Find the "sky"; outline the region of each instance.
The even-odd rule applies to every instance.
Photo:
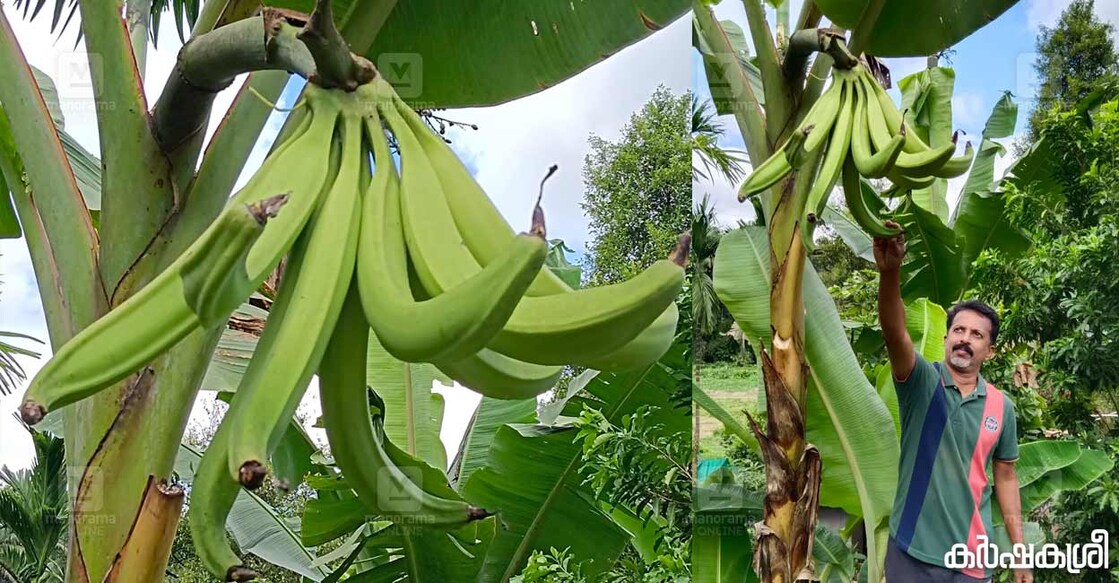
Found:
[[[1042,26],[1054,26],[1068,2],[1064,0],[1021,0],[993,22],[956,44],[954,54],[940,64],[954,68],[956,77],[953,101],[953,114],[956,125],[962,132],[958,147],[962,150],[967,139],[971,139],[976,147],[987,117],[1004,91],[1011,91],[1019,107],[1016,134],[999,142],[1009,147],[1024,130],[1036,91],[1036,76],[1033,69],[1036,38]],[[693,196],[698,204],[705,193],[710,193],[720,225],[733,225],[740,219],[753,218],[751,205],[736,202],[737,185],[718,179],[714,181],[700,181],[693,184]],[[926,67],[926,58],[885,59],[895,87],[888,92],[900,103],[900,94],[896,87],[900,79]],[[691,49],[692,88],[701,99],[710,99],[710,94],[698,51]],[[733,21],[748,31],[742,2],[724,1],[714,8],[717,19]],[[745,151],[744,143],[732,116],[719,116],[726,133],[719,142],[722,147]],[[1098,0],[1094,7],[1100,19],[1119,26],[1119,3],[1112,0]],[[948,202],[954,206],[967,175],[949,181]],[[1013,161],[1010,152],[996,161],[996,176],[1000,176]],[[792,0],[790,15],[795,20],[803,0]],[[770,23],[775,18],[770,9]]]
[[[550,238],[562,238],[579,256],[587,251],[587,220],[579,205],[583,195],[582,169],[584,157],[591,152],[588,139],[592,133],[610,141],[619,139],[623,127],[662,84],[678,95],[690,89],[690,18],[683,18],[569,79],[539,93],[493,107],[441,111],[440,117],[478,125],[479,130],[447,130],[452,146],[513,227],[526,226],[539,180],[550,165],[559,164],[559,171],[549,181],[544,203]],[[34,22],[26,22],[10,1],[2,7],[30,64],[49,74],[58,86],[68,133],[93,153],[99,153],[95,115],[90,106],[93,92],[77,80],[73,67],[88,68],[83,45],[73,50],[78,18],[58,41],[49,31],[50,17],[46,10]],[[47,340],[45,322],[30,261],[23,239],[0,241],[0,329]],[[154,104],[171,69],[180,44],[171,18],[162,19],[158,51],[149,46],[145,75],[147,103]],[[435,387],[448,401],[441,435],[451,459],[481,396],[462,387]],[[0,414],[0,467],[25,468],[33,459],[30,438],[11,415]],[[262,160],[284,120],[283,114],[273,113],[238,183],[243,184]],[[17,358],[30,378],[50,355],[49,347],[16,340],[17,345],[42,351],[41,359]],[[209,130],[212,134],[240,84],[240,79],[217,98]],[[313,423],[319,412],[314,380],[298,412]],[[15,413],[26,383],[9,396],[0,396],[0,413]],[[277,105],[290,106],[299,87],[291,82]],[[192,420],[204,414],[204,396],[195,405]],[[311,437],[325,443],[323,431],[310,428]]]

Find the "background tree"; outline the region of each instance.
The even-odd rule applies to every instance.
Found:
[[[584,276],[591,285],[612,283],[632,277],[644,267],[667,256],[675,244],[679,234],[690,227],[692,169],[689,157],[693,145],[689,133],[692,97],[690,92],[675,96],[662,85],[623,129],[619,141],[612,142],[595,135],[588,138],[593,151],[585,159],[583,174],[586,190],[581,205],[588,217],[591,238]]]
[[[1039,83],[1036,105],[1029,119],[1027,144],[1035,141],[1045,116],[1051,108],[1067,109],[1079,102],[1102,82],[1115,80],[1119,58],[1111,39],[1114,30],[1113,26],[1099,19],[1094,12],[1095,0],[1073,0],[1064,11],[1054,28],[1042,27],[1037,39],[1038,58],[1034,64]]]

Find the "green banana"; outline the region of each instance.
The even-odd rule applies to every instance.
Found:
[[[622,348],[650,326],[676,298],[682,288],[685,265],[690,248],[690,233],[683,234],[669,258],[658,261],[631,279],[608,286],[586,288],[567,294],[523,299],[506,325],[488,345],[492,349],[519,360],[548,365],[576,364],[581,365]]]
[[[585,366],[598,370],[615,371],[640,368],[655,362],[666,353],[675,338],[678,319],[678,308],[673,302],[653,323],[634,340],[618,351],[585,361]]]
[[[319,371],[319,386],[323,415],[323,424],[330,442],[333,457],[361,502],[374,514],[386,519],[416,527],[455,527],[490,515],[486,511],[469,505],[463,500],[438,497],[425,491],[422,484],[416,484],[392,459],[386,449],[389,445],[383,429],[384,403],[376,396],[374,404],[377,408],[371,419],[366,383],[366,351],[368,339],[368,328],[356,285],[351,287],[323,357]]]
[[[798,129],[805,132],[807,136],[803,149],[810,154],[816,151],[827,139],[836,120],[841,107],[842,97],[841,86],[833,84],[815,102],[803,119]]]
[[[218,325],[249,296],[259,283],[245,275],[246,256],[265,230],[265,224],[289,198],[282,195],[259,199],[255,204],[231,204],[179,258],[136,294],[70,339],[31,381],[20,409],[23,420],[30,425],[37,423],[49,411],[92,395],[124,379],[195,330]]]
[[[883,150],[899,134],[906,134],[908,139],[908,126],[900,123],[895,131],[893,125],[887,122],[881,103],[876,96],[876,82],[870,78],[870,74],[865,71],[857,77],[858,84],[862,90],[862,95],[866,97],[867,123],[869,134],[873,145],[876,150]]]
[[[940,178],[955,178],[967,172],[973,161],[975,152],[970,141],[966,143],[964,154],[958,157],[953,157],[940,168],[932,173],[933,176]]]
[[[903,115],[898,109],[884,89],[878,84],[869,71],[864,69],[863,77],[868,86],[877,98],[879,109],[891,135],[898,133],[905,124]],[[912,154],[920,154],[931,149],[911,128],[907,128],[904,152]]]
[[[952,157],[955,152],[958,133],[954,133],[950,142],[938,148],[931,149],[919,154],[912,154],[903,152],[898,157],[894,166],[901,174],[911,178],[922,178],[930,176],[946,164]]]
[[[905,133],[904,129],[892,138],[881,148],[877,152],[873,152],[869,124],[869,101],[873,98],[866,94],[861,84],[856,82],[851,84],[856,93],[856,99],[854,125],[851,143],[851,153],[859,173],[869,178],[880,178],[886,175],[893,166],[902,150],[905,139]]]
[[[904,174],[895,166],[885,175],[892,183],[895,189],[905,191],[917,190],[930,187],[936,180],[935,176],[915,177]]]
[[[515,236],[503,258],[490,264],[473,277],[444,293],[425,301],[414,301],[409,283],[399,187],[394,164],[378,117],[366,118],[366,135],[373,145],[377,167],[369,188],[365,189],[363,217],[358,248],[357,279],[368,320],[386,350],[396,358],[410,362],[428,362],[438,359],[456,360],[476,353],[506,322],[519,300],[543,265],[547,250],[543,224],[534,225],[530,233]]]
[[[360,214],[360,175],[363,171],[362,122],[355,96],[348,95],[354,102],[347,105],[342,115],[340,168],[320,207],[310,221],[289,261],[289,266],[266,326],[226,417],[237,429],[230,439],[229,465],[232,475],[248,488],[257,488],[266,476],[265,464],[300,400],[318,364],[350,283],[354,270]]]
[[[485,396],[498,399],[517,400],[535,397],[554,387],[560,378],[562,371],[562,367],[540,365],[517,360],[488,349],[484,349],[470,357],[456,361],[442,361],[434,363],[436,367],[459,383]]]
[[[245,187],[233,196],[232,201],[244,204],[251,203],[277,192],[293,191],[285,212],[274,221],[253,247],[246,260],[246,271],[253,280],[264,281],[288,251],[318,205],[323,193],[328,187],[331,149],[322,146],[330,142],[341,106],[340,98],[333,92],[308,83],[305,95],[311,114],[310,125],[302,133],[279,148],[275,155],[269,157]]]
[[[792,171],[792,168],[785,153],[788,141],[780,147],[767,159],[755,168],[751,174],[740,186],[738,192],[738,199],[741,203],[754,195],[771,188]]]
[[[810,129],[803,130],[798,129],[793,131],[789,137],[784,149],[786,155],[786,159],[790,166],[795,169],[807,160],[809,154],[806,150],[805,145]]]
[[[517,360],[484,348],[475,354],[456,360],[437,360],[432,363],[444,373],[460,384],[485,396],[502,399],[524,399],[538,395],[554,387],[561,376],[562,367],[540,365]],[[415,275],[414,270],[409,269],[410,279],[413,283],[411,288],[417,301],[425,301],[430,299]],[[637,340],[629,344],[636,344]]]
[[[631,280],[613,285],[539,297],[525,297],[520,301],[509,320],[488,346],[510,357],[540,364],[579,364],[584,360],[615,351],[633,339],[651,324],[675,298],[682,286],[686,251],[674,261],[661,261]],[[462,241],[438,182],[432,180],[432,170],[411,126],[423,123],[400,99],[394,99],[395,108],[385,107],[385,116],[400,145],[402,168],[403,213],[409,252],[420,280],[430,295],[436,295],[460,283],[481,269]]]
[[[871,212],[867,205],[866,194],[863,190],[859,173],[852,156],[848,156],[844,163],[843,174],[843,188],[845,201],[850,212],[856,223],[869,234],[874,237],[891,237],[899,234],[900,230],[894,229],[887,226]]]
[[[815,180],[809,192],[805,210],[819,216],[827,202],[828,196],[838,179],[842,169],[844,159],[847,157],[853,134],[855,98],[854,86],[852,85],[849,72],[837,69],[835,83],[842,83],[843,99],[827,149]]]
[[[193,545],[203,564],[213,575],[224,581],[246,581],[256,578],[256,573],[244,565],[229,544],[225,526],[229,514],[240,490],[240,484],[227,473],[227,466],[229,437],[234,428],[233,423],[223,420],[200,460],[191,488],[191,502],[188,510]]]
[[[417,125],[413,116],[406,119],[439,179],[445,199],[464,243],[480,266],[487,266],[503,257],[516,234],[453,151],[440,137],[423,126],[422,122]],[[641,366],[655,361],[661,355],[650,356],[649,346],[670,342],[675,330],[665,326],[650,326],[627,345],[610,353],[611,361],[624,362],[639,362]],[[547,296],[574,291],[549,269],[542,268],[524,295],[531,297]],[[371,85],[376,95],[375,102],[393,102],[395,91],[379,77]],[[671,305],[660,317],[669,317],[669,312],[676,313]],[[489,368],[479,364],[478,368]]]

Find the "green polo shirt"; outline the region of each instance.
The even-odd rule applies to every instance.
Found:
[[[945,554],[957,543],[965,543],[974,551],[980,534],[992,538],[990,499],[992,490],[986,475],[991,459],[1016,460],[1018,456],[1015,415],[1012,402],[980,375],[976,389],[965,398],[960,394],[945,362],[931,363],[918,354],[915,367],[904,383],[895,381],[901,428],[901,441],[898,486],[889,525],[891,535],[901,549],[918,560],[943,567]],[[964,569],[963,573],[979,578],[990,576],[981,569]]]

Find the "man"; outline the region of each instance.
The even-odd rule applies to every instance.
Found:
[[[989,465],[993,462],[994,490],[1012,543],[1024,543],[1018,483],[1014,464],[1018,456],[1013,403],[979,374],[982,363],[992,356],[1000,325],[996,312],[978,299],[960,303],[949,310],[944,361],[931,363],[916,352],[906,328],[905,313],[900,288],[900,267],[905,251],[904,235],[874,239],[874,255],[880,275],[878,298],[880,319],[897,395],[902,436],[898,486],[890,520],[890,538],[885,567],[887,583],[986,581],[992,572],[979,568],[947,569],[945,556],[956,543],[964,543],[975,553],[979,534],[992,538],[990,498],[992,490],[987,478]],[[1014,573],[1016,583],[1032,583],[1032,572],[1025,568]]]

